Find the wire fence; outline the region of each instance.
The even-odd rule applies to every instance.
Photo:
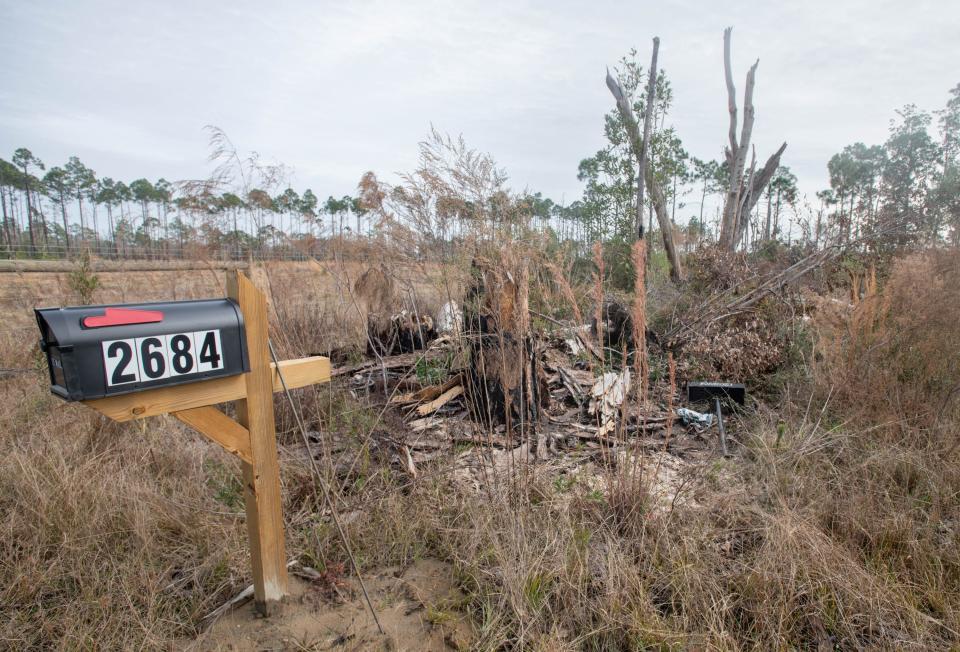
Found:
[[[115,247],[111,244],[86,243],[79,246],[67,247],[59,244],[41,245],[20,244],[12,245],[0,244],[0,260],[33,260],[66,261],[78,259],[85,254],[104,260],[143,261],[186,261],[201,260],[215,262],[240,262],[252,259],[260,261],[306,261],[312,258],[321,259],[331,251],[331,246],[316,246],[307,251],[290,247],[273,247],[257,249],[239,249],[232,247],[182,246],[130,247]]]

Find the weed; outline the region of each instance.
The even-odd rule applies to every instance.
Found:
[[[523,595],[534,614],[542,609],[548,597],[551,579],[548,575],[538,572],[532,572],[526,579],[523,588]]]
[[[606,498],[602,491],[598,489],[593,489],[586,494],[585,497],[587,500],[595,502],[605,502]]]
[[[435,626],[439,626],[448,625],[456,621],[456,615],[441,605],[427,605],[426,612],[426,620]]]
[[[417,362],[415,368],[415,373],[418,381],[424,386],[442,384],[448,378],[449,374],[451,360],[447,356],[446,358],[432,359],[420,358]]]
[[[565,493],[571,490],[571,489],[576,483],[576,478],[568,474],[564,475],[559,475],[555,478],[553,483],[555,490],[559,493]]]
[[[99,277],[94,273],[92,268],[89,250],[84,249],[76,263],[76,267],[69,275],[69,283],[70,287],[77,297],[78,302],[83,305],[88,305],[92,303],[94,293],[101,285]]]
[[[213,492],[214,499],[232,509],[242,509],[244,501],[243,494],[243,486],[237,469],[228,467],[218,460],[212,459],[206,461],[204,465],[207,475],[207,485]]]

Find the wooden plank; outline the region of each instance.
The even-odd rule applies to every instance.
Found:
[[[422,388],[417,391],[393,396],[389,399],[389,403],[400,403],[398,404],[430,401],[435,399],[439,396],[453,387],[462,383],[462,379],[459,373],[453,375],[441,385],[433,385]]]
[[[165,387],[84,402],[89,406],[116,421],[125,421],[238,400],[245,397],[247,392],[246,374],[170,387]],[[289,389],[330,381],[330,359],[320,356],[280,361],[280,368]],[[282,392],[282,384],[272,363],[273,392]]]
[[[176,411],[171,413],[175,417],[219,444],[227,451],[236,455],[249,464],[253,462],[251,453],[249,431],[244,427],[230,418],[221,411],[211,406],[202,407]]]
[[[433,400],[417,407],[417,413],[421,416],[425,416],[432,413],[453,399],[463,394],[464,390],[462,385],[457,385],[448,390]]]
[[[237,401],[238,422],[249,430],[253,464],[243,463],[246,512],[252,560],[256,609],[268,616],[273,606],[287,594],[288,579],[286,563],[281,494],[273,404],[273,377],[268,346],[268,323],[266,299],[246,276],[239,272],[228,273],[228,296],[237,301],[244,317],[250,366],[250,372],[242,376],[246,384],[246,398]]]

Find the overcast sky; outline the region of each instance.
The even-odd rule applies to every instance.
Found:
[[[758,57],[755,142],[763,160],[785,139],[789,144],[783,162],[798,174],[802,191],[810,195],[827,185],[826,160],[847,143],[882,143],[895,109],[912,102],[929,111],[941,108],[960,77],[960,1],[847,0],[778,2],[735,1],[593,2],[379,2],[180,2],[0,0],[0,57],[0,156],[8,159],[16,147],[27,146],[50,166],[77,155],[99,174],[129,181],[138,177],[180,179],[203,177],[209,172],[204,124],[221,126],[238,147],[293,167],[295,188],[311,187],[320,196],[352,193],[363,171],[371,169],[387,180],[415,165],[418,144],[432,124],[495,156],[517,190],[527,187],[568,203],[580,195],[576,164],[603,146],[602,115],[612,107],[603,72],[633,46],[647,60],[653,35],[661,37],[660,62],[673,84],[675,101],[670,119],[693,156],[720,158],[728,122],[722,66],[722,28],[734,25],[733,58],[739,96],[748,65]]]

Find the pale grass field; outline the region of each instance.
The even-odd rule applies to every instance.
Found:
[[[298,394],[310,427],[348,443],[340,457],[321,460],[326,480],[334,484],[351,541],[365,574],[433,558],[443,563],[460,596],[423,611],[424,628],[464,619],[471,624],[467,648],[550,650],[712,649],[953,649],[960,644],[960,479],[958,452],[957,286],[960,276],[955,251],[900,260],[881,293],[853,309],[811,324],[809,349],[787,376],[780,397],[746,417],[736,434],[741,444],[735,457],[708,464],[688,488],[697,499],[665,507],[651,500],[646,480],[613,472],[608,495],[576,482],[560,482],[547,465],[521,464],[508,490],[476,493],[463,488],[446,473],[453,457],[442,457],[413,479],[375,454],[377,434],[403,427],[340,386],[328,385]],[[161,649],[189,645],[207,613],[250,582],[236,461],[168,416],[120,426],[49,395],[37,350],[31,308],[74,301],[65,275],[34,273],[4,278],[2,306],[8,317],[0,344],[4,374],[0,382],[0,646],[12,649]],[[273,299],[274,333],[285,357],[362,344],[363,310],[351,286],[361,269],[290,264],[265,271]],[[288,554],[322,571],[342,568],[346,555],[327,519],[284,403],[277,401]],[[96,302],[222,296],[222,270],[103,272]],[[440,271],[412,268],[397,282],[433,310],[453,288]],[[324,649],[320,642],[291,638],[285,649]]]

